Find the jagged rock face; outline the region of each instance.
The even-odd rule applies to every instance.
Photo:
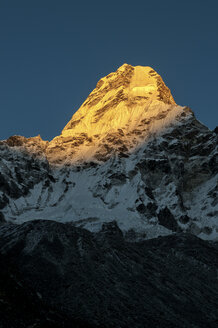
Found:
[[[49,180],[49,165],[45,156],[45,150],[48,144],[48,141],[43,141],[40,136],[30,138],[26,138],[21,136],[11,136],[5,141],[0,141],[0,156],[1,154],[0,163],[0,210],[10,203],[10,199],[17,199],[28,194],[29,190],[33,188],[35,184],[39,183],[41,181],[45,181]],[[0,211],[0,223],[1,221],[1,217],[2,213]]]
[[[50,168],[47,160],[44,155],[44,149],[46,142],[42,141],[40,137],[30,138],[26,138],[18,136],[14,136],[0,143],[0,211],[12,201],[27,196],[37,183],[42,183],[47,188],[51,181],[55,181],[52,177]],[[0,213],[0,217],[4,214]]]
[[[115,72],[100,80],[95,89],[64,129],[62,134],[49,143],[43,141],[38,137],[28,139],[16,136],[0,143],[0,210],[5,220],[18,223],[38,219],[48,219],[64,222],[69,221],[93,231],[99,231],[103,223],[115,220],[129,240],[147,239],[180,231],[190,232],[204,239],[216,240],[218,236],[217,136],[217,130],[212,131],[196,120],[190,108],[177,106],[160,76],[148,67],[124,65]]]
[[[28,138],[26,138],[22,136],[12,136],[8,138],[5,142],[1,142],[0,145],[4,146],[5,144],[16,149],[19,149],[19,151],[23,151],[25,153],[31,153],[38,157],[45,157],[45,151],[49,143],[48,141],[44,141],[42,140],[40,135],[37,135],[39,136]]]
[[[80,228],[75,228],[71,223],[65,224],[48,221],[35,221],[26,223],[20,226],[8,224],[0,227],[0,261],[6,266],[8,274],[2,282],[7,282],[11,279],[16,288],[13,294],[16,299],[11,299],[9,294],[7,298],[11,307],[11,317],[3,310],[3,317],[6,323],[13,317],[24,318],[26,324],[18,326],[11,324],[3,326],[18,327],[25,327],[28,323],[41,322],[44,314],[44,327],[56,327],[54,323],[58,322],[57,327],[88,327],[74,322],[76,318],[89,323],[94,327],[134,327],[138,328],[147,327],[171,328],[176,327],[205,327],[216,328],[218,321],[218,282],[217,278],[218,262],[218,250],[215,244],[201,240],[194,236],[187,234],[179,234],[159,238],[138,243],[130,243],[124,240],[122,233],[115,222],[104,225],[102,231],[96,234]],[[16,301],[20,299],[19,294],[20,290],[24,290],[23,295],[27,296],[31,303],[25,305],[28,313],[24,313],[21,303],[16,306]],[[8,312],[8,305],[5,301],[5,284],[0,282],[0,291],[1,295],[0,312],[5,303]],[[66,324],[71,316],[72,326]],[[62,315],[63,321],[63,326],[59,323]],[[38,315],[38,320],[32,320]]]

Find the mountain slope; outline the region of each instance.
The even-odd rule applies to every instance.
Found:
[[[100,80],[94,90],[63,130],[61,135],[48,142],[43,141],[40,137],[30,138],[15,136],[0,143],[0,207],[2,220],[18,223],[38,219],[48,219],[63,222],[72,222],[77,226],[84,227],[92,231],[100,231],[103,222],[117,221],[127,239],[132,240],[156,237],[180,231],[190,232],[204,239],[216,240],[218,236],[217,137],[216,131],[211,131],[197,120],[189,108],[176,105],[170,92],[159,75],[149,67],[132,66],[124,64],[115,72]]]
[[[18,269],[11,263],[9,258],[6,258],[0,254],[0,268],[1,266],[0,275],[0,328],[22,328],[26,327],[43,328],[95,328],[82,320],[76,320],[72,317],[66,316],[66,313],[62,313],[59,308],[58,311],[47,304],[43,301],[40,294],[30,286],[26,286],[24,278],[21,275]]]
[[[18,225],[11,224],[0,227],[0,250],[2,261],[7,263],[16,269],[17,275],[13,278],[25,290],[32,290],[32,297],[35,293],[35,304],[42,302],[49,309],[53,308],[55,314],[48,310],[45,327],[48,327],[49,317],[53,328],[51,319],[60,324],[61,314],[66,314],[62,327],[68,327],[68,318],[74,318],[89,322],[92,326],[101,327],[158,327],[170,328],[201,327],[216,328],[218,323],[218,282],[217,278],[218,262],[218,250],[215,243],[207,242],[189,234],[177,234],[137,243],[128,243],[124,239],[121,231],[114,222],[103,225],[102,230],[95,234],[83,229],[73,227],[71,223],[63,224],[56,222],[39,220]],[[41,317],[46,308],[41,308]],[[79,323],[74,327],[83,327]],[[71,320],[73,328],[75,320]]]

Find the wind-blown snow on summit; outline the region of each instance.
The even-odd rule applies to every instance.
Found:
[[[43,141],[40,137],[28,138],[14,136],[0,143],[0,221],[18,223],[38,219],[55,220],[61,222],[69,222],[93,231],[99,231],[103,223],[116,220],[127,239],[132,240],[147,238],[147,239],[180,231],[190,232],[204,239],[218,239],[217,130],[211,131],[197,120],[189,108],[176,105],[170,91],[165,85],[161,77],[150,67],[132,66],[125,64],[115,72],[101,79],[96,87],[62,131],[61,135],[56,137],[50,142]]]

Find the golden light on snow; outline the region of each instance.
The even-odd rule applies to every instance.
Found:
[[[61,135],[53,139],[48,148],[48,152],[54,157],[63,150],[58,149],[57,145],[62,145],[67,153],[69,161],[77,161],[81,159],[90,159],[97,153],[102,151],[102,145],[107,144],[110,149],[110,135],[116,136],[119,149],[119,143],[133,149],[146,140],[147,136],[162,130],[165,126],[169,125],[182,110],[182,107],[176,105],[170,91],[165,85],[160,76],[150,67],[145,67],[139,66],[133,67],[124,63],[116,72],[110,74],[99,81],[96,87],[89,96],[62,131]]]

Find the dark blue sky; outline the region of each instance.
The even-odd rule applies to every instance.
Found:
[[[135,65],[151,66],[160,74],[171,91],[178,104],[191,106],[199,120],[212,129],[217,125],[218,111],[217,99],[218,89],[218,0],[194,1],[161,0],[104,1],[30,0],[26,1],[20,0],[0,0],[0,139],[8,138],[10,135],[19,134],[27,137],[39,134],[45,139],[50,139],[58,134],[93,89],[100,78],[115,70],[124,63]]]

